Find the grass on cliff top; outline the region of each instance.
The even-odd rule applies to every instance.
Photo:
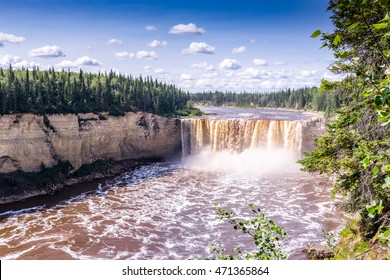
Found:
[[[191,107],[193,108],[188,108],[176,111],[176,116],[181,116],[185,117],[188,116],[192,117],[196,116],[200,116],[204,115],[204,111],[203,113],[200,109],[196,108],[195,108]]]

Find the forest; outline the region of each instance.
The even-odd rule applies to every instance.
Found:
[[[50,114],[57,113],[67,113],[108,112],[112,115],[120,115],[124,112],[137,111],[143,111],[163,115],[169,115],[186,108],[189,95],[173,85],[168,85],[149,78],[127,76],[113,72],[96,74],[84,73],[81,69],[78,74],[70,71],[57,72],[52,69],[44,71],[35,68],[31,70],[27,69],[15,70],[11,66],[6,70],[0,69],[0,114],[23,113]]]
[[[306,88],[280,90],[272,92],[256,93],[251,93],[217,92],[206,92],[191,94],[190,97],[192,101],[196,103],[207,104],[215,106],[227,105],[229,106],[250,107],[287,108],[301,110],[310,110],[327,112],[327,116],[336,109],[340,107],[343,96],[334,94],[329,91],[327,91],[325,87],[304,87]],[[329,84],[329,82],[324,81],[325,84]]]
[[[113,72],[96,74],[86,73],[81,70],[77,73],[69,71],[57,72],[53,69],[42,71],[36,68],[31,70],[27,69],[14,70],[10,65],[9,69],[0,69],[0,114],[25,113],[34,113],[38,114],[107,112],[111,115],[121,115],[125,112],[143,111],[163,115],[176,115],[201,114],[192,107],[193,103],[204,104],[216,106],[227,105],[245,107],[260,107],[283,108],[323,111],[328,115],[340,106],[342,98],[319,87],[280,90],[274,92],[258,93],[211,92],[187,93],[172,85],[168,85],[148,77],[144,78],[121,75]]]

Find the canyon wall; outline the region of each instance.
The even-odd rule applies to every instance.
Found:
[[[116,160],[150,158],[163,158],[181,154],[183,130],[179,119],[163,117],[147,113],[137,112],[139,113],[128,113],[124,116],[117,117],[91,113],[87,114],[49,115],[45,117],[32,114],[17,114],[0,116],[0,173],[6,173],[18,170],[22,170],[27,172],[40,170],[41,166],[52,167],[60,161],[69,161],[76,170],[83,164],[88,164],[101,159],[112,159]],[[241,120],[227,121],[193,119],[191,127],[195,136],[200,139],[202,144],[213,144],[206,141],[209,137],[204,132],[213,127],[214,122],[224,123],[238,129],[230,129],[230,134],[224,133],[223,126],[219,125],[217,129],[211,130],[217,132],[213,138],[218,145],[218,137],[228,137],[233,132],[249,140],[237,148],[243,149],[245,145],[260,145],[263,140],[269,144],[275,142],[273,138],[278,139],[287,145],[300,152],[314,150],[314,138],[324,133],[324,120],[320,118],[312,118],[311,120],[290,122],[284,121],[276,122],[279,129],[267,129],[263,134],[260,127],[266,126],[272,128],[272,121],[256,120]],[[250,138],[240,134],[242,126],[247,131],[253,132]],[[223,141],[226,145],[231,144],[236,148],[236,142]],[[182,121],[184,125],[189,121]],[[274,130],[279,133],[270,133]]]
[[[91,163],[100,159],[112,159],[116,160],[150,158],[161,158],[179,154],[181,150],[180,120],[172,118],[166,118],[147,113],[128,113],[124,116],[116,117],[112,116],[92,114],[64,115],[48,115],[47,117],[30,114],[5,115],[0,117],[0,173],[5,173],[17,170],[30,171],[38,171],[42,165],[49,167],[56,165],[60,161],[69,161],[77,170],[81,165]]]

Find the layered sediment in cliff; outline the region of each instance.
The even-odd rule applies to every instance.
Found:
[[[180,153],[181,146],[180,127],[180,121],[172,118],[166,118],[147,113],[128,113],[124,116],[117,117],[91,114],[65,115],[56,115],[40,116],[32,114],[4,115],[0,117],[0,173],[6,173],[18,170],[29,172],[40,170],[42,166],[50,167],[54,166],[60,161],[69,161],[76,170],[83,164],[88,164],[100,159],[111,159],[118,160],[148,158],[161,158],[170,156]]]

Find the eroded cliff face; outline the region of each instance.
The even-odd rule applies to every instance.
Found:
[[[325,134],[326,131],[325,126],[325,119],[322,117],[314,117],[309,120],[303,122],[302,131],[302,147],[301,145],[302,152],[307,152],[315,150],[315,139]]]
[[[19,169],[25,171],[36,171],[40,169],[43,163],[47,168],[56,165],[59,160],[64,161],[68,160],[76,169],[85,164],[91,163],[97,160],[110,158],[116,160],[165,157],[180,153],[181,148],[180,121],[176,119],[162,117],[146,113],[128,113],[122,117],[106,116],[106,119],[94,114],[62,115],[51,115],[46,118],[32,114],[8,115],[0,117],[0,172],[5,173],[14,171]]]

